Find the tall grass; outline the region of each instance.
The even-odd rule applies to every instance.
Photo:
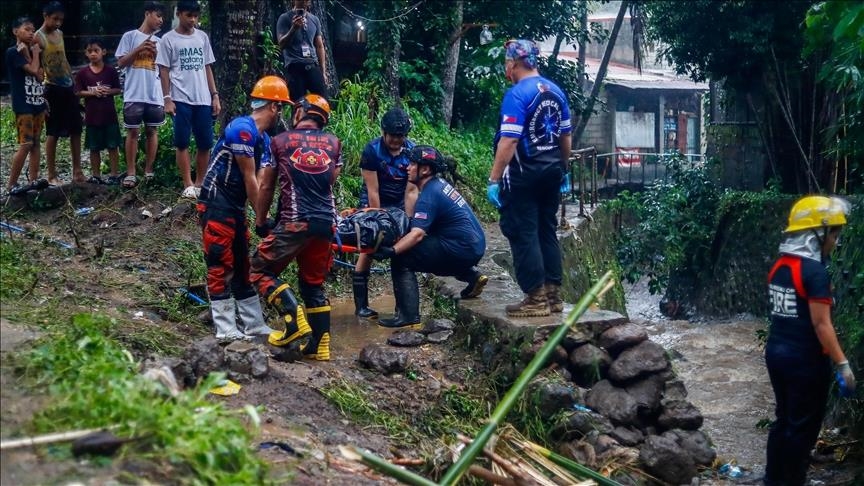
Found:
[[[337,203],[343,207],[356,206],[362,182],[359,166],[360,155],[366,144],[381,135],[380,118],[392,105],[383,98],[372,83],[343,80],[338,100],[334,100],[334,110],[330,121],[329,130],[340,138],[343,144],[344,165],[336,191]],[[408,106],[406,108],[412,119],[414,127],[409,135],[410,139],[420,144],[434,145],[442,154],[454,157],[458,165],[458,173],[466,182],[457,185],[460,191],[481,219],[488,220],[495,219],[496,212],[486,200],[485,195],[486,182],[492,160],[492,142],[494,127],[471,129],[453,130],[436,121],[426,119],[418,107]]]

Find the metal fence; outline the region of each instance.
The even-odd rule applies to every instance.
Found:
[[[682,157],[682,154],[633,153],[619,152],[598,154],[594,146],[571,151],[568,179],[561,187],[562,200],[580,203],[580,215],[584,214],[584,205],[596,205],[599,199],[610,199],[616,197],[622,190],[639,191],[658,182],[666,182],[670,174],[669,161],[671,157]],[[703,163],[704,158],[703,154],[683,154],[686,166],[697,166]]]

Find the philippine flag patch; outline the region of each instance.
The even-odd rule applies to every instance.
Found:
[[[415,212],[414,217],[416,219],[420,219],[424,220],[427,219],[427,213],[423,212]]]
[[[515,123],[517,120],[515,116],[509,115],[503,115],[502,123],[508,124],[509,123]]]

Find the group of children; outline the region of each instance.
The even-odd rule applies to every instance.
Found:
[[[84,50],[89,64],[74,74],[67,58],[61,27],[65,16],[64,7],[57,1],[49,2],[43,9],[44,22],[38,30],[30,19],[23,17],[12,23],[16,44],[7,50],[6,58],[19,147],[13,158],[6,191],[13,196],[61,183],[56,170],[57,139],[68,136],[70,142],[73,181],[134,187],[139,183],[136,168],[140,127],[145,126],[145,179],[152,179],[158,143],[158,127],[164,124],[166,114],[174,116],[174,141],[177,164],[184,184],[183,197],[194,199],[198,197],[213,143],[214,118],[221,110],[211,65],[215,60],[208,36],[196,27],[201,9],[197,1],[181,0],[177,6],[178,26],[160,39],[157,35],[163,24],[164,5],[153,1],[145,3],[141,27],[123,34],[115,53],[120,67],[126,71],[122,87],[118,70],[105,62],[108,47],[101,38],[87,39]],[[124,140],[120,130],[114,98],[123,93],[123,122],[127,132],[125,139],[126,174],[119,173],[119,149]],[[86,126],[85,146],[90,154],[91,174],[87,179],[81,167],[81,134]],[[46,154],[47,178],[40,178],[40,142],[43,125],[46,129]],[[189,147],[193,133],[198,151],[195,157],[195,181],[191,175]],[[101,173],[101,151],[109,153],[109,174],[104,178]],[[25,160],[29,157],[27,184],[18,183]]]

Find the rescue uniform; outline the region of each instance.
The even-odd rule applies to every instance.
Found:
[[[259,298],[249,280],[249,231],[246,218],[247,195],[243,174],[235,160],[235,156],[250,157],[255,160],[255,170],[270,163],[270,137],[265,133],[259,133],[252,116],[241,116],[231,121],[216,144],[205,176],[197,206],[203,233],[204,254],[207,265],[207,288],[215,316],[219,308],[233,315],[233,300],[236,299],[242,315],[244,311],[241,302],[257,307],[257,313],[261,315]]]
[[[377,175],[380,206],[384,208],[395,207],[405,211],[405,193],[408,180],[407,170],[409,163],[407,154],[415,146],[414,142],[406,139],[401,153],[395,156],[391,155],[385,144],[382,137],[378,137],[367,144],[361,154],[360,167],[363,170],[375,171]],[[360,194],[360,206],[364,208],[369,206],[368,189],[364,182]]]
[[[500,184],[500,228],[510,244],[513,257],[516,280],[523,292],[527,294],[549,283],[562,285],[562,257],[557,235],[557,213],[560,201],[560,186],[564,175],[559,137],[571,131],[570,114],[566,96],[553,82],[541,76],[532,76],[522,79],[507,91],[502,101],[500,126],[494,141],[496,149],[501,136],[519,139],[515,155],[504,171]]]
[[[805,483],[811,450],[817,439],[825,413],[831,381],[831,360],[824,352],[815,332],[810,313],[808,302],[833,303],[828,272],[820,261],[796,255],[783,254],[774,265],[768,277],[770,318],[771,322],[765,354],[766,363],[776,400],[776,419],[768,435],[765,485],[801,485]]]
[[[275,136],[272,142],[272,163],[277,171],[279,193],[278,222],[272,233],[261,241],[251,260],[251,280],[261,295],[269,297],[279,295],[281,289],[288,287],[278,277],[295,258],[298,263],[299,290],[306,307],[305,313],[312,331],[312,338],[306,350],[327,349],[327,356],[319,356],[318,359],[329,359],[329,303],[323,290],[323,283],[333,261],[331,244],[336,216],[336,208],[332,189],[336,171],[343,165],[341,141],[336,137],[317,129],[294,129]]]

